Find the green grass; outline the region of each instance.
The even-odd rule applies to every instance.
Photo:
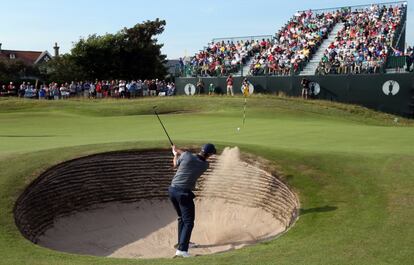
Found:
[[[44,102],[19,100],[0,100],[0,264],[201,264],[414,264],[414,126],[412,121],[400,118],[396,124],[394,116],[375,112],[361,107],[318,101],[303,101],[298,99],[258,96],[248,99],[246,127],[242,127],[243,98],[208,97],[151,99],[130,101],[124,100]],[[168,146],[168,142],[152,112],[152,105],[157,105],[162,118],[172,138],[180,145],[209,142],[213,142],[222,146],[239,146],[241,150],[262,156],[271,161],[279,173],[300,196],[302,211],[300,218],[290,230],[275,240],[231,252],[182,260],[163,259],[155,260],[125,260],[72,255],[53,251],[35,245],[23,238],[15,226],[12,211],[14,202],[26,185],[47,168],[62,161],[83,155],[111,150]],[[237,127],[241,127],[240,133],[235,132]]]

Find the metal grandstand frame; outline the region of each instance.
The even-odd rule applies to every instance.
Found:
[[[405,4],[406,7],[408,5],[408,1],[394,1],[392,2],[382,2],[374,3],[359,5],[354,5],[335,7],[329,8],[315,9],[299,10],[296,12],[305,12],[309,10],[310,10],[315,13],[322,13],[328,11],[334,11],[344,9],[351,9],[351,11],[354,10],[358,10],[366,8],[368,8],[373,5],[384,5],[389,6],[399,4]]]
[[[254,36],[248,36],[236,37],[218,38],[213,38],[212,41],[213,42],[215,43],[223,41],[228,42],[226,41],[231,41],[235,42],[240,41],[245,41],[249,40],[250,41],[266,39],[271,39],[275,37],[272,35],[256,35]]]

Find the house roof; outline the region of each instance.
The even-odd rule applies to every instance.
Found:
[[[7,50],[1,50],[0,53],[0,58],[9,59],[11,54],[14,54],[16,60],[21,60],[25,63],[31,65],[36,64],[44,55],[49,53],[47,51],[43,52],[35,51],[27,51]]]

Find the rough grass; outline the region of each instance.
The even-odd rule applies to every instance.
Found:
[[[80,100],[53,102],[44,102],[20,100],[0,100],[0,264],[201,264],[412,264],[414,260],[414,191],[414,128],[412,121],[399,118],[398,123],[394,123],[395,116],[375,112],[361,107],[318,101],[306,102],[298,99],[260,96],[249,99],[246,126],[241,126],[243,98],[206,97],[135,100],[114,100],[96,101]],[[245,151],[260,155],[270,160],[286,182],[299,194],[302,208],[299,220],[291,230],[275,240],[232,252],[183,260],[164,259],[160,260],[124,260],[74,255],[56,252],[36,246],[22,237],[14,224],[12,211],[15,199],[29,182],[49,166],[68,159],[92,153],[114,150],[168,146],[168,142],[152,112],[152,105],[158,105],[161,116],[172,137],[179,145],[212,142],[223,146],[236,145]],[[240,133],[236,133],[236,127],[242,127]]]

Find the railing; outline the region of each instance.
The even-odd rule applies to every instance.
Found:
[[[216,38],[215,38],[211,41],[215,43],[220,42],[225,42],[230,41],[228,42],[246,41],[252,41],[266,39],[272,39],[275,37],[272,35],[255,35],[257,36],[253,36],[235,37]]]
[[[403,49],[405,44],[403,43],[401,43],[401,39],[405,40],[403,39],[406,39],[401,37],[405,37],[406,33],[406,26],[407,12],[407,8],[406,6],[401,17],[401,25],[400,25],[395,33],[395,35],[392,43],[393,47],[397,47],[401,50]]]
[[[390,56],[387,58],[386,69],[393,69],[404,68],[406,63],[406,56]]]
[[[399,5],[399,4],[407,6],[407,1],[396,1],[394,2],[383,2],[367,4],[362,5],[346,6],[334,7],[330,8],[314,9],[310,9],[313,13],[317,13],[317,14],[321,13],[325,13],[330,11],[343,10],[347,10],[354,11],[369,8],[373,5],[384,6],[384,5],[387,6]],[[308,10],[301,10],[297,12],[305,12]]]
[[[240,71],[242,65],[239,65],[231,67],[232,68],[227,67],[223,74],[220,70],[216,70],[212,72],[204,73],[201,67],[187,64],[182,67],[178,66],[176,70],[176,77],[180,76],[181,77],[189,77],[206,76],[210,76],[214,77],[221,76],[226,76],[230,74],[234,74]]]

